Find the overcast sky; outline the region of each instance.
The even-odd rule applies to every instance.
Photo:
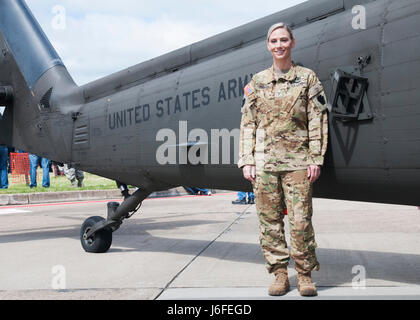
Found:
[[[153,1],[135,0],[25,0],[76,82],[80,85],[163,54],[274,13],[303,2],[305,0],[266,0],[261,2],[246,0],[180,0],[176,1],[162,0]]]

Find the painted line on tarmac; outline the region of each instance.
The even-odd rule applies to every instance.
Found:
[[[251,205],[246,205],[246,207],[239,216],[235,218],[231,224],[230,224],[216,236],[213,240],[209,241],[207,245],[204,246],[199,253],[194,256],[172,279],[168,282],[164,288],[162,288],[161,292],[157,294],[154,300],[158,300],[162,294],[164,294],[170,287],[175,280],[199,257],[212,245],[223,235],[238,221],[246,214],[247,210]]]
[[[24,210],[9,208],[0,208],[0,215],[14,214],[17,213],[28,213],[32,211]]]

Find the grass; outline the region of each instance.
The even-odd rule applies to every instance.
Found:
[[[64,176],[59,176],[55,177],[50,173],[50,188],[42,188],[42,175],[38,174],[37,180],[38,186],[35,188],[29,188],[25,183],[23,177],[21,178],[22,182],[18,183],[13,183],[13,178],[9,175],[9,189],[0,189],[0,194],[16,194],[27,193],[50,192],[70,191],[83,190],[98,190],[117,189],[117,186],[114,180],[112,180],[84,172],[85,177],[83,181],[84,187],[82,188],[75,188],[70,186],[70,181]],[[42,169],[38,171],[42,173]]]

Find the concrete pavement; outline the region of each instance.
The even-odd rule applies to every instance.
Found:
[[[79,239],[80,226],[87,217],[97,215],[106,216],[106,201],[18,206],[0,207],[0,299],[207,299],[302,299],[296,291],[296,273],[291,262],[289,269],[292,291],[282,297],[269,297],[266,290],[273,278],[267,274],[258,241],[258,225],[254,205],[231,205],[235,192],[211,196],[167,198],[145,200],[139,213],[128,220],[113,235],[113,245],[106,254],[88,254],[82,250]],[[317,253],[322,269],[313,275],[320,295],[312,299],[420,299],[420,250],[418,243],[420,236],[420,212],[416,207],[318,199],[314,199],[314,224],[318,246]]]

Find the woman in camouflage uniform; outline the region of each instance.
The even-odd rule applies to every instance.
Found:
[[[318,294],[311,280],[311,271],[320,269],[315,253],[316,244],[312,221],[312,184],[319,178],[327,146],[328,133],[327,106],[322,84],[312,70],[295,65],[290,55],[296,41],[290,28],[283,22],[270,27],[267,36],[267,47],[273,57],[273,66],[253,76],[252,80],[245,88],[245,103],[242,109],[240,152],[238,165],[243,171],[244,177],[253,183],[261,232],[260,240],[268,271],[276,276],[274,283],[269,288],[269,295],[281,295],[290,290],[287,269],[290,254],[293,258],[298,275],[298,288],[301,295],[310,296]],[[287,207],[291,239],[291,251],[289,256],[284,230],[284,212]]]

